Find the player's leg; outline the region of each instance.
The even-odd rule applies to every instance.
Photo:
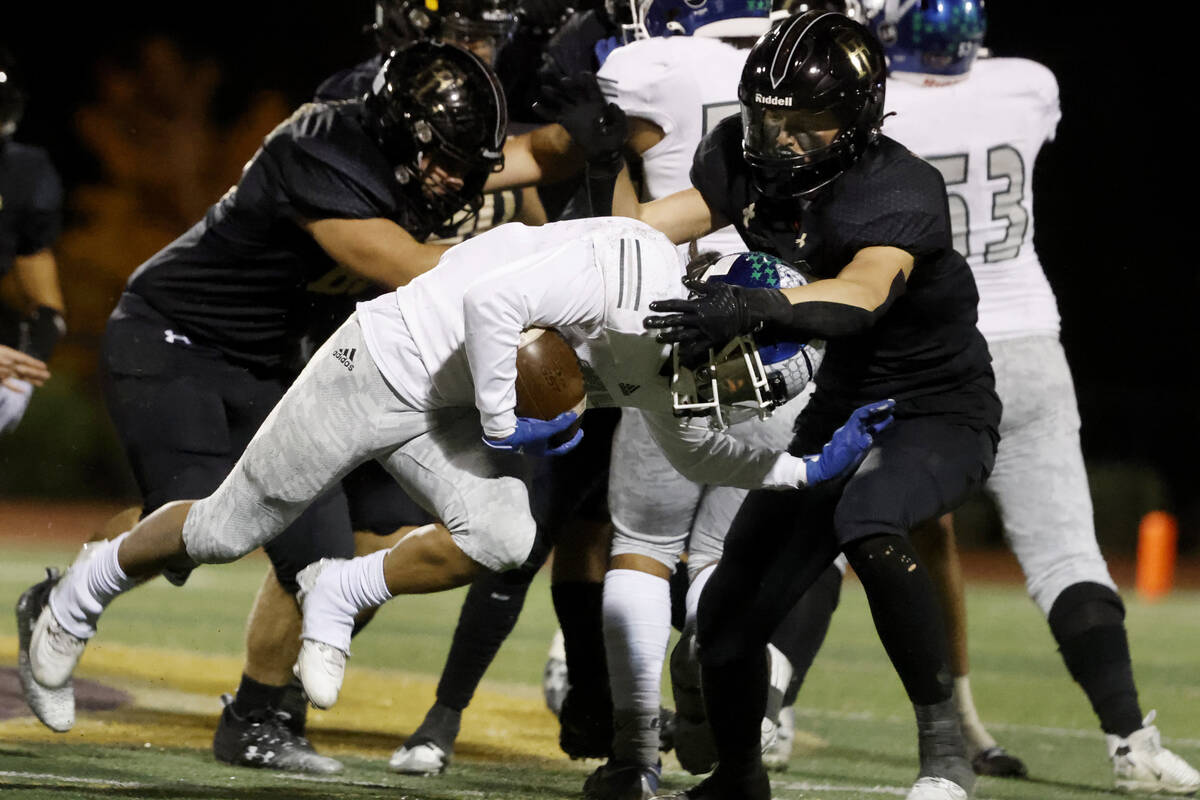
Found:
[[[833,519],[839,542],[864,587],[880,639],[913,704],[918,728],[920,772],[909,798],[938,797],[967,797],[976,779],[968,759],[953,696],[948,647],[936,590],[907,536],[913,525],[951,510],[982,484],[993,463],[994,447],[992,433],[946,422],[937,416],[901,420],[877,436],[876,446],[847,483]]]
[[[256,597],[246,625],[246,660],[235,696],[222,695],[226,705],[214,734],[213,751],[216,760],[236,766],[289,770],[326,774],[340,771],[343,765],[334,759],[318,755],[306,737],[306,702],[296,702],[293,669],[300,647],[301,614],[295,598],[297,572],[322,557],[348,558],[354,553],[345,499],[338,486],[323,493],[282,533],[264,546],[272,564]]]
[[[660,695],[662,670],[671,629],[671,603],[669,579],[683,551],[704,488],[676,472],[649,434],[640,412],[626,408],[614,436],[609,483],[609,502],[614,530],[603,594],[603,631],[613,710],[612,756],[585,781],[584,796],[590,800],[621,800],[651,797],[657,791],[661,737]]]
[[[472,581],[461,610],[444,667],[437,686],[435,703],[426,714],[421,724],[389,760],[389,769],[404,774],[430,775],[442,773],[450,763],[464,712],[501,645],[515,626],[533,578],[548,557],[549,549],[539,530],[539,538],[526,562],[521,568],[504,572],[487,572]]]
[[[607,498],[613,433],[622,412],[618,408],[590,409],[584,420],[585,437],[581,445],[563,458],[545,464],[551,471],[538,477],[534,490],[535,514],[546,528],[555,548],[551,571],[551,597],[564,639],[564,653],[569,682],[560,711],[560,748],[572,758],[608,757],[612,738],[612,709],[603,630],[603,587],[608,564],[612,531]]]
[[[466,584],[486,570],[502,571],[522,565],[532,549],[536,527],[530,510],[525,479],[526,463],[522,457],[480,447],[478,419],[473,409],[457,408],[423,413],[401,412],[394,420],[380,420],[380,426],[399,426],[392,436],[405,444],[387,454],[380,454],[380,461],[411,497],[444,522],[414,530],[389,550],[345,561],[324,560],[304,570],[299,577],[304,618],[299,668],[306,692],[314,705],[323,708],[334,704],[341,685],[355,619],[360,612],[378,606],[395,595],[433,592]],[[413,425],[425,428],[421,434],[410,436]]]
[[[678,797],[688,800],[757,800],[770,797],[770,786],[761,757],[761,723],[767,704],[767,643],[779,620],[836,556],[836,545],[830,523],[839,487],[821,486],[802,492],[751,491],[737,514],[725,540],[722,559],[704,582],[697,612],[697,633],[704,703],[718,756],[718,766],[710,777]]]
[[[188,508],[170,502],[182,497],[202,496],[218,485],[232,463],[231,440],[220,387],[240,383],[245,372],[229,365],[215,352],[171,342],[164,334],[164,320],[137,305],[127,294],[107,326],[103,349],[103,385],[108,408],[140,488],[146,512],[153,512],[140,526],[149,535],[150,556],[180,568],[177,579],[185,578],[190,565],[173,530]],[[73,723],[74,700],[68,680],[102,609],[112,598],[157,572],[126,574],[116,560],[120,543],[130,537],[106,524],[108,537],[86,544],[72,569],[60,579],[56,573],[26,593],[18,607],[18,628],[23,640],[20,655],[22,683],[35,711],[50,726],[61,730]],[[137,517],[127,514],[116,517],[113,523]]]
[[[777,701],[779,706],[775,744],[764,750],[764,763],[770,770],[783,770],[788,766],[795,738],[795,718],[793,706],[806,676],[828,632],[833,614],[839,603],[846,562],[844,556],[839,556],[801,597],[772,634],[771,646],[784,655],[791,668],[791,677],[776,700],[774,693],[779,691],[780,677],[772,676],[768,706],[768,717],[772,712],[772,705]]]
[[[956,542],[952,515],[948,514],[919,524],[912,532],[912,541],[937,590],[950,647],[951,670],[954,681],[954,696],[975,774],[1005,777],[1026,777],[1027,769],[1020,759],[1009,754],[987,731],[975,707],[970,687],[964,583]]]
[[[1069,369],[1059,342],[1050,336],[996,343],[993,354],[998,390],[1005,405],[997,465],[988,486],[999,506],[1007,540],[1022,565],[1030,595],[1046,616],[1069,672],[1085,692],[1106,735],[1116,780],[1119,787],[1142,791],[1188,792],[1200,788],[1200,773],[1159,744],[1157,728],[1142,716],[1124,623],[1124,608],[1095,539],[1091,500],[1079,442],[1079,418]]]
[[[78,570],[59,585],[61,603],[51,594],[54,612],[41,618],[55,617],[57,630],[46,630],[48,669],[39,676],[37,628],[31,644],[31,659],[35,677],[50,689],[63,684],[68,678],[104,607],[123,591],[164,569],[185,571],[200,563],[221,563],[235,560],[275,537],[323,491],[338,481],[351,466],[381,449],[379,423],[398,403],[377,373],[372,384],[370,369],[348,372],[332,359],[314,359],[271,413],[222,484],[204,500],[168,503],[141,521],[132,530],[81,559]],[[344,341],[362,345],[357,323],[351,319],[325,346],[336,346]]]

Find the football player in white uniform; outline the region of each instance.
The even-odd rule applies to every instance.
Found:
[[[1162,745],[1151,714],[1143,719],[1134,684],[1122,604],[1096,541],[1090,495],[1079,439],[1080,422],[1070,372],[1059,339],[1060,320],[1054,296],[1033,245],[1032,171],[1041,146],[1053,139],[1060,116],[1056,78],[1049,69],[1032,61],[1014,58],[975,58],[986,26],[981,2],[916,3],[868,2],[873,28],[885,44],[889,61],[886,132],[940,169],[947,187],[956,249],[967,257],[980,293],[978,326],[988,341],[1003,409],[996,463],[985,487],[998,504],[1006,538],[1025,572],[1028,592],[1047,618],[1069,672],[1085,691],[1105,732],[1117,789],[1187,794],[1200,788],[1200,773]],[[979,737],[968,716],[965,729],[975,748],[987,745]],[[953,536],[949,517],[942,520],[947,538]]]
[[[278,535],[313,499],[357,464],[375,458],[443,524],[417,529],[389,550],[345,561],[323,560],[300,573],[304,618],[299,673],[310,701],[319,708],[332,706],[340,690],[355,616],[398,594],[435,591],[464,584],[483,571],[515,567],[525,559],[535,538],[520,454],[559,453],[578,443],[579,435],[552,449],[546,440],[575,423],[573,411],[547,421],[516,416],[516,350],[523,329],[557,327],[584,363],[591,403],[633,405],[646,409],[651,431],[677,466],[695,480],[747,487],[795,488],[836,476],[857,465],[891,417],[891,400],[860,407],[818,455],[801,458],[784,452],[752,448],[718,431],[674,419],[671,393],[660,373],[670,351],[642,329],[649,302],[683,296],[679,256],[665,236],[634,220],[578,220],[533,228],[518,224],[504,225],[450,249],[435,268],[392,293],[360,305],[356,313],[320,348],[261,427],[219,489],[203,500],[170,502],[115,539],[90,544],[45,599],[27,650],[33,677],[46,690],[66,685],[108,602],[164,569],[234,561]],[[731,364],[761,365],[754,342],[740,337],[730,344]],[[744,404],[764,414],[784,398],[777,392],[755,391]],[[739,377],[760,388],[766,377],[750,370]]]

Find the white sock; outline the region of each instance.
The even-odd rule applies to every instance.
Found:
[[[118,564],[118,551],[120,543],[130,532],[126,532],[112,540],[87,543],[71,567],[51,592],[49,602],[54,617],[67,632],[81,639],[89,639],[95,634],[97,622],[102,612],[114,598],[137,585],[140,581],[128,577]]]
[[[659,721],[661,676],[670,634],[670,588],[667,580],[637,570],[617,569],[606,572],[603,596],[604,639],[614,707],[614,758],[650,766],[657,762],[660,736]]]
[[[964,735],[971,755],[998,745],[986,730],[974,705],[968,675],[954,678],[954,696]]]
[[[685,625],[687,629],[695,630],[698,607],[703,589],[716,567],[715,563],[705,567],[691,579],[685,599]]]
[[[367,555],[327,565],[318,581],[320,585],[319,602],[309,602],[306,597],[302,637],[331,645],[348,653],[355,619],[358,613],[366,609],[378,607],[392,597],[385,580],[383,562],[390,550],[381,550]]]

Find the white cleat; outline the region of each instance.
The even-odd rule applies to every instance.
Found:
[[[389,769],[393,772],[410,775],[430,776],[443,773],[447,767],[448,759],[444,750],[434,742],[426,742],[409,747],[405,745],[395,750],[389,761]]]
[[[318,709],[328,709],[336,703],[344,677],[347,653],[332,646],[309,639],[304,639],[297,661],[299,677],[311,704]]]
[[[87,640],[76,637],[65,630],[54,616],[48,603],[42,607],[32,632],[29,648],[29,658],[32,675],[37,682],[47,689],[60,689],[68,684],[87,644]]]
[[[555,633],[549,650],[544,668],[542,686],[543,696],[547,707],[557,718],[561,716],[562,707],[569,688],[569,677],[565,657],[565,645],[563,633],[560,627]]]
[[[312,705],[317,708],[326,709],[335,705],[344,677],[346,660],[349,656],[349,644],[354,618],[337,601],[335,577],[344,561],[340,559],[322,559],[300,571],[296,578],[299,589],[297,596],[302,608],[304,619],[301,648],[296,665],[296,672]]]
[[[64,684],[56,688],[49,688],[38,682],[34,676],[30,655],[31,643],[36,622],[44,611],[48,613],[47,599],[50,591],[60,578],[58,570],[50,568],[47,572],[47,578],[25,591],[19,599],[15,609],[18,635],[18,673],[23,692],[27,702],[39,720],[55,732],[66,732],[72,728],[75,720],[75,701],[72,683],[69,676]]]
[[[763,761],[768,770],[779,771],[785,770],[789,764],[795,738],[795,715],[794,708],[789,706],[781,709],[775,739],[773,743],[763,748]]]
[[[1143,721],[1143,727],[1125,738],[1113,735],[1106,735],[1109,756],[1113,765],[1115,784],[1117,789],[1134,792],[1186,795],[1200,791],[1200,773],[1183,759],[1162,745],[1159,730],[1152,723],[1157,713],[1152,710]]]
[[[968,800],[968,792],[957,783],[949,779],[937,777],[922,777],[915,783],[906,796],[906,800]]]

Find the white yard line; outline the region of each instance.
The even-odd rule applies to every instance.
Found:
[[[805,781],[797,782],[772,782],[772,790],[839,792],[852,792],[858,795],[881,795],[905,797],[909,791],[910,787],[844,785],[840,784],[816,783]]]
[[[33,781],[51,781],[55,782],[104,786],[124,788],[150,788],[154,785],[140,782],[58,775],[47,773],[40,773],[17,771],[6,771],[0,770],[0,778],[12,778]]]

